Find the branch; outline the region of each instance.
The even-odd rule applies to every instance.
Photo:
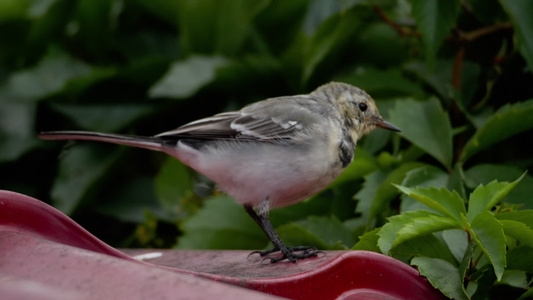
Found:
[[[459,39],[460,42],[470,42],[475,40],[486,35],[488,35],[501,30],[510,29],[512,28],[512,24],[510,22],[506,22],[506,23],[495,24],[495,25],[484,27],[460,36]]]
[[[372,6],[376,12],[380,17],[383,20],[389,25],[401,36],[408,36],[410,35],[419,36],[418,32],[414,32],[407,30],[390,19],[381,8],[379,5]]]
[[[513,25],[509,22],[507,22],[485,27],[478,29],[468,33],[459,33],[452,39],[459,44],[459,48],[455,56],[452,75],[452,84],[457,90],[461,90],[461,74],[462,66],[467,44],[487,35],[503,30],[511,29]]]

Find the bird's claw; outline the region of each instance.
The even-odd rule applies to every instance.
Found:
[[[316,247],[308,246],[299,246],[297,247],[287,247],[283,250],[287,251],[280,250],[279,248],[273,248],[268,250],[258,251],[254,251],[249,254],[249,256],[254,254],[258,254],[262,257],[266,256],[273,253],[281,252],[282,256],[272,257],[268,257],[262,260],[262,263],[268,262],[269,263],[275,263],[286,259],[293,263],[298,260],[319,256],[317,255],[323,252],[316,249]]]

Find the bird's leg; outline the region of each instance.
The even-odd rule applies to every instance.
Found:
[[[310,246],[288,247],[282,242],[269,220],[269,201],[268,198],[261,202],[256,213],[252,206],[244,205],[246,211],[262,229],[274,245],[273,249],[262,251],[255,251],[250,254],[259,253],[262,257],[275,252],[281,252],[282,256],[274,258],[269,258],[270,262],[273,263],[286,259],[292,262],[296,262],[297,260],[317,256],[319,252],[315,247]],[[297,251],[302,251],[299,253],[293,253]]]

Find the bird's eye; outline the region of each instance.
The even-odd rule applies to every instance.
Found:
[[[362,102],[358,104],[359,108],[362,112],[366,111],[368,107],[367,108],[367,104],[366,104]]]

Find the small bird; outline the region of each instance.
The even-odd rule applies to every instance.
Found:
[[[225,112],[186,124],[176,129],[150,137],[78,131],[61,131],[41,132],[40,138],[52,140],[72,139],[77,140],[93,140],[138,147],[165,152],[212,180],[224,191],[244,206],[245,210],[262,229],[274,245],[272,250],[254,251],[273,263],[287,259],[292,262],[319,254],[315,247],[288,247],[282,242],[269,220],[269,209],[295,204],[325,189],[352,162],[357,140],[377,127],[399,132],[399,129],[382,118],[373,99],[363,90],[345,83],[332,82],[321,86],[310,94],[271,98],[248,105],[238,111]],[[278,252],[282,254],[275,256],[269,254]]]

